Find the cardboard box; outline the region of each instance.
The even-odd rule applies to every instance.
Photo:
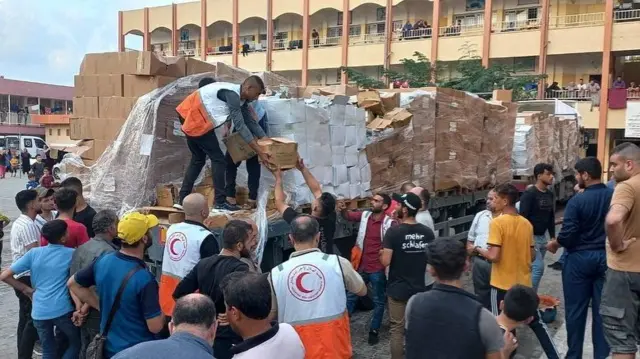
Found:
[[[186,58],[186,74],[187,76],[195,74],[205,73],[212,72],[212,73],[216,71],[216,65],[206,62],[204,62],[194,58]]]
[[[385,114],[383,118],[388,121],[391,121],[391,126],[394,128],[400,128],[408,125],[410,122],[413,116],[410,112],[405,109],[401,108],[395,108],[395,109]]]
[[[399,92],[394,92],[392,93],[384,93],[380,94],[380,98],[382,103],[383,109],[385,113],[393,110],[396,108],[400,107],[400,101],[401,97]]]
[[[495,101],[510,102],[508,103],[512,102],[512,90],[508,90],[498,89],[493,91],[493,94],[492,99]]]
[[[223,139],[223,141],[226,147],[228,152],[235,163],[238,163],[253,157],[256,155],[255,151],[244,141],[239,133],[235,132]]]
[[[375,90],[365,90],[367,91],[362,91],[357,94],[357,103],[359,107],[372,112],[377,115],[383,115],[384,113],[380,96],[379,92]]]
[[[156,192],[157,206],[162,207],[172,207],[174,204],[174,199],[178,193],[178,189],[172,184],[158,184],[156,187]]]
[[[124,75],[124,88],[122,97],[140,97],[156,89],[166,86],[176,80],[176,78],[164,76],[151,76],[129,75]]]
[[[98,116],[81,116],[84,117],[115,118],[122,118],[126,119],[131,111],[137,100],[137,98],[123,97],[99,97],[99,107]]]
[[[86,140],[88,141],[83,141],[82,146],[87,146],[90,148],[81,154],[81,158],[87,160],[97,160],[107,148],[111,145],[112,141],[94,140]]]
[[[74,96],[79,97],[89,97],[112,96],[123,96],[123,75],[76,75],[74,78]]]
[[[73,100],[73,112],[74,116],[83,117],[99,117],[99,97],[75,97]]]
[[[164,57],[149,51],[130,51],[128,52],[118,52],[94,53],[85,55],[80,68],[80,75],[124,74],[141,75],[158,75],[174,77],[181,77],[185,76],[186,70],[186,59],[179,57]]]
[[[294,141],[287,138],[267,138],[258,140],[258,144],[266,153],[270,154],[273,165],[280,167],[282,169],[289,169],[293,168],[297,165],[298,157],[298,144]]]
[[[126,121],[126,119],[108,119],[96,118],[76,117],[70,119],[70,138],[73,140],[96,139],[101,140],[114,140],[117,136],[122,126]]]

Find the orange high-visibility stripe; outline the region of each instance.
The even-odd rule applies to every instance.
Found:
[[[184,99],[176,109],[177,112],[181,115],[184,120],[182,126],[182,130],[187,136],[194,137],[200,137],[214,129],[213,123],[211,122],[202,102],[199,91],[195,91]]]
[[[294,326],[305,348],[305,359],[348,359],[352,357],[352,351],[349,320],[348,314],[346,312],[340,318],[326,322],[301,325]]]
[[[356,245],[356,246],[352,247],[350,259],[352,266],[357,271],[361,262],[362,256],[363,253],[361,248]]]
[[[159,300],[162,312],[167,316],[172,316],[174,309],[175,305],[175,301],[173,297],[173,294],[180,281],[180,280],[174,277],[162,274],[160,279],[159,290]]]

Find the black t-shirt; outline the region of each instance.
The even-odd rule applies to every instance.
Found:
[[[421,224],[401,224],[387,230],[383,242],[384,248],[393,250],[388,279],[387,292],[390,297],[396,300],[405,301],[409,299],[414,294],[425,291],[425,275],[427,262],[426,257],[426,248],[435,238],[433,231],[429,228]]]
[[[87,205],[87,207],[81,211],[76,211],[73,218],[74,221],[81,223],[86,227],[89,238],[93,238],[95,235],[92,225],[93,225],[93,220],[96,214],[96,212],[91,206]]]
[[[318,221],[319,225],[320,236],[319,249],[323,252],[329,254],[334,254],[334,236],[336,228],[336,216],[335,212],[324,218],[313,217]],[[294,210],[289,206],[283,213],[283,219],[289,224],[300,214]]]

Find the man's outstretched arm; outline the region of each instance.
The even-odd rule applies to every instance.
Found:
[[[307,185],[313,194],[314,198],[320,198],[322,194],[322,189],[320,184],[310,171],[304,164],[303,159],[299,158],[298,162],[296,167],[302,174],[304,178]]]

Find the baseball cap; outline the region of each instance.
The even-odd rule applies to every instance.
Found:
[[[39,188],[36,188],[38,198],[45,198],[50,196],[54,194],[55,192],[53,189],[49,188],[41,187],[37,187]]]
[[[413,210],[419,210],[422,206],[422,202],[420,198],[415,194],[410,192],[403,195],[393,194],[392,198],[397,202],[406,207]]]
[[[144,215],[138,212],[133,212],[124,216],[118,223],[118,237],[124,242],[130,245],[134,244],[142,239],[148,230],[159,225],[159,219],[154,215]]]

